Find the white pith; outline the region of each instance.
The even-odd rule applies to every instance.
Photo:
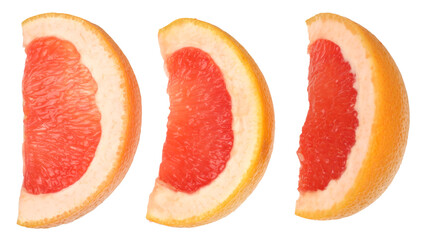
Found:
[[[226,87],[231,99],[233,119],[232,129],[234,134],[234,141],[229,160],[223,172],[209,184],[192,193],[176,192],[157,180],[153,191],[150,196],[147,215],[161,220],[182,220],[203,215],[217,207],[229,197],[237,187],[248,169],[259,143],[258,136],[261,107],[258,103],[258,96],[253,82],[239,57],[225,40],[209,29],[189,22],[175,26],[159,36],[162,57],[165,59],[177,50],[186,47],[193,47],[198,48],[209,54],[221,70],[224,76]]]
[[[349,62],[356,79],[354,86],[358,93],[355,108],[358,114],[358,118],[359,124],[356,130],[356,141],[349,154],[346,163],[346,169],[339,179],[330,181],[325,190],[301,192],[295,208],[299,211],[310,211],[325,210],[329,209],[342,200],[354,183],[363,161],[367,153],[375,110],[374,95],[374,90],[372,82],[372,72],[371,65],[366,52],[359,37],[355,35],[341,23],[329,20],[316,20],[308,28],[310,44],[319,39],[327,39],[337,44],[340,48],[345,60]]]
[[[56,193],[34,195],[29,193],[22,187],[19,205],[19,222],[35,221],[52,218],[81,205],[92,194],[96,192],[98,188],[107,177],[118,159],[118,149],[120,146],[120,139],[123,135],[124,123],[123,119],[124,113],[124,93],[120,86],[124,83],[123,75],[118,69],[116,60],[113,59],[110,53],[106,51],[104,43],[97,34],[87,27],[87,23],[84,23],[59,16],[55,17],[51,17],[38,18],[32,21],[26,22],[23,26],[23,44],[25,48],[33,40],[40,37],[53,36],[63,40],[68,40],[75,46],[81,56],[81,63],[85,65],[90,71],[97,83],[98,89],[95,97],[97,106],[101,114],[101,127],[102,131],[100,140],[94,157],[85,174],[76,182],[72,185]]]

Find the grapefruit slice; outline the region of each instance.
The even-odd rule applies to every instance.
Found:
[[[170,226],[189,227],[206,224],[224,217],[240,205],[253,190],[263,175],[271,154],[274,134],[274,118],[273,107],[269,91],[264,78],[254,61],[242,46],[228,34],[213,25],[194,19],[178,19],[159,31],[159,42],[166,72],[169,77],[168,92],[170,99],[170,113],[168,119],[168,129],[159,174],[149,200],[147,218],[151,221]]]
[[[95,208],[116,188],[123,178],[131,164],[138,143],[141,123],[141,99],[136,79],[128,61],[114,41],[99,27],[85,20],[67,14],[49,13],[32,17],[22,22],[24,45],[27,56],[23,80],[24,114],[24,142],[23,146],[24,168],[24,181],[20,195],[18,224],[28,227],[50,227],[70,222]]]
[[[406,145],[409,125],[409,110],[407,94],[401,75],[393,59],[383,45],[366,29],[352,21],[337,15],[325,13],[316,15],[307,21],[310,43],[308,50],[310,57],[308,94],[310,106],[300,139],[298,154],[301,165],[299,177],[299,188],[300,196],[296,204],[296,214],[302,217],[313,219],[334,219],[349,216],[361,210],[376,200],[386,189],[394,177],[400,165]]]

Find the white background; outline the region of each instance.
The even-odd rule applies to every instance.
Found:
[[[424,99],[423,58],[424,52],[423,7],[411,1],[323,1],[246,1],[148,1],[132,2],[120,0],[112,1],[4,1],[0,2],[0,68],[2,76],[0,83],[1,112],[0,137],[1,145],[0,190],[0,239],[179,239],[372,239],[424,239],[423,227],[424,219],[423,169]],[[143,105],[143,121],[140,143],[133,164],[125,178],[112,195],[93,211],[72,223],[45,230],[23,228],[16,224],[19,194],[22,182],[22,163],[21,148],[23,131],[22,124],[23,117],[21,87],[25,56],[22,46],[21,22],[28,17],[45,12],[64,12],[84,18],[100,26],[116,41],[128,58],[139,81]],[[157,41],[157,31],[179,17],[194,17],[211,23],[230,33],[246,48],[258,64],[267,80],[273,99],[276,117],[276,134],[273,154],[264,177],[252,195],[234,212],[223,219],[208,225],[189,229],[172,228],[152,223],[145,219],[148,198],[158,172],[165,135],[169,103],[166,91],[167,79],[165,75]],[[306,52],[308,41],[305,20],[320,12],[333,12],[349,18],[359,23],[375,34],[391,53],[401,71],[409,94],[411,121],[408,144],[401,168],[387,191],[374,203],[364,210],[348,218],[330,221],[313,221],[294,216],[295,202],[298,196],[297,185],[299,164],[296,154],[299,136],[308,108],[306,87],[309,58]]]

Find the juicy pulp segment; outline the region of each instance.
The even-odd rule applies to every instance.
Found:
[[[351,67],[349,63],[344,60],[340,47],[328,40],[318,39],[309,46],[308,50],[310,57],[308,94],[310,106],[300,139],[300,146],[297,152],[300,160],[301,165],[299,177],[299,191],[309,191],[324,190],[330,181],[339,178],[346,168],[346,160],[356,140],[356,136],[355,132],[358,125],[357,113],[355,107],[357,92],[353,85],[355,81],[355,76],[351,71]]]
[[[80,55],[73,44],[68,41],[59,39],[55,37],[43,37],[33,40],[26,48],[27,56],[23,80],[24,114],[24,143],[23,147],[24,163],[24,187],[30,194],[40,194],[57,192],[75,183],[85,173],[95,154],[101,136],[100,113],[96,105],[95,96],[97,85],[90,72],[80,61]]]
[[[197,48],[187,47],[175,52],[165,60],[169,76],[168,91],[170,99],[170,112],[167,125],[168,129],[165,143],[163,149],[163,157],[159,173],[159,179],[179,191],[190,193],[194,192],[213,181],[224,169],[228,160],[229,160],[234,138],[232,128],[231,98],[226,88],[223,76],[219,68],[207,53]]]

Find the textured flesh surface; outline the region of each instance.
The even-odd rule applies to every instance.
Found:
[[[308,90],[310,107],[308,113],[300,138],[300,145],[298,153],[301,164],[299,180],[299,191],[309,191],[324,190],[330,181],[339,178],[346,168],[346,161],[352,147],[355,143],[355,132],[358,125],[357,113],[354,107],[356,102],[357,92],[353,86],[355,81],[355,75],[351,73],[351,67],[344,59],[339,46],[328,40],[319,39],[311,44],[308,50],[310,55],[309,78]]]
[[[86,171],[94,156],[101,136],[100,113],[95,102],[95,94],[97,90],[97,85],[90,72],[80,61],[80,55],[72,43],[53,37],[44,37],[33,40],[26,48],[27,57],[23,81],[24,115],[24,131],[25,137],[23,149],[24,161],[24,187],[30,194],[40,194],[57,192],[75,183]]]
[[[229,158],[233,143],[231,100],[230,96],[226,88],[223,76],[219,68],[208,54],[199,49],[191,47],[186,47],[177,51],[167,58],[166,64],[169,75],[168,92],[170,99],[170,114],[168,118],[168,131],[163,150],[163,158],[158,178],[178,191],[191,193],[212,182],[224,169]]]

